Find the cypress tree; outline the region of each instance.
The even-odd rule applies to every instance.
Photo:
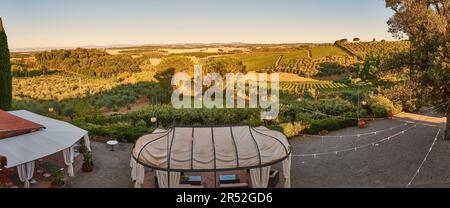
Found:
[[[7,38],[3,25],[1,17],[0,18],[0,109],[7,110],[11,109],[12,95],[12,80],[11,69],[9,49],[8,47]]]

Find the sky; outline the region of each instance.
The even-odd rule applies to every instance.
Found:
[[[158,44],[181,43],[228,43],[233,42],[256,43],[318,43],[333,42],[338,39],[359,37],[363,40],[381,39],[392,40],[392,36],[387,31],[387,21],[393,13],[385,7],[384,0],[189,0],[38,0],[0,0],[0,12],[7,34],[10,48],[71,47],[96,45],[97,46],[106,46],[124,44]]]

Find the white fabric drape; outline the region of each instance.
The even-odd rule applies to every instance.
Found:
[[[291,156],[292,158],[291,154],[287,159],[284,160],[282,164],[283,168],[283,174],[285,178],[285,188],[291,188],[291,180],[290,176],[291,164]]]
[[[145,170],[144,166],[136,162],[134,166],[134,176],[132,174],[132,178],[134,177],[135,183],[135,188],[141,188],[144,182],[145,176]],[[132,171],[133,173],[133,170]]]
[[[29,180],[31,180],[33,176],[34,173],[35,163],[33,160],[32,162],[30,162],[18,165],[17,168],[18,174],[20,181],[24,182],[24,188],[28,188],[30,187],[30,183]]]
[[[254,188],[267,188],[270,175],[270,166],[268,166],[266,167],[260,168],[250,169],[250,177],[253,189]]]
[[[87,133],[84,137],[84,139],[85,145],[88,151],[91,151],[90,141],[89,136]]]
[[[167,171],[156,171],[157,181],[158,179],[158,184],[160,188],[179,188],[180,183],[181,173],[179,172],[170,172],[170,184],[168,184],[168,175]]]
[[[74,161],[74,148],[73,146],[63,150],[64,161],[68,168],[67,167],[67,172],[70,177],[73,177],[74,175],[74,169],[73,165]]]
[[[131,178],[133,182],[136,181],[137,176],[136,175],[136,161],[133,157],[132,155],[130,159],[131,174]]]

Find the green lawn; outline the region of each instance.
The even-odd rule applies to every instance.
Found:
[[[312,58],[319,58],[329,56],[348,56],[348,54],[346,52],[339,48],[334,46],[319,46],[311,48],[311,52]]]

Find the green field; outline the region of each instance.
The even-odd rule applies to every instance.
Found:
[[[330,56],[350,56],[346,52],[339,48],[334,46],[319,46],[311,48],[311,52],[312,58],[320,58]]]
[[[242,61],[249,71],[253,71],[265,69],[275,67],[278,59],[282,56],[280,64],[293,62],[297,60],[306,59],[313,59],[329,57],[346,57],[350,56],[346,52],[339,48],[331,45],[327,45],[323,46],[314,46],[309,49],[305,48],[303,49],[292,50],[284,52],[276,51],[270,52],[255,52],[239,54],[232,55],[232,57],[236,58]],[[308,56],[310,52],[311,57]]]
[[[284,53],[276,52],[256,52],[258,53],[239,54],[231,56],[242,61],[249,71],[254,71],[264,69],[275,66],[275,64],[279,58]]]

